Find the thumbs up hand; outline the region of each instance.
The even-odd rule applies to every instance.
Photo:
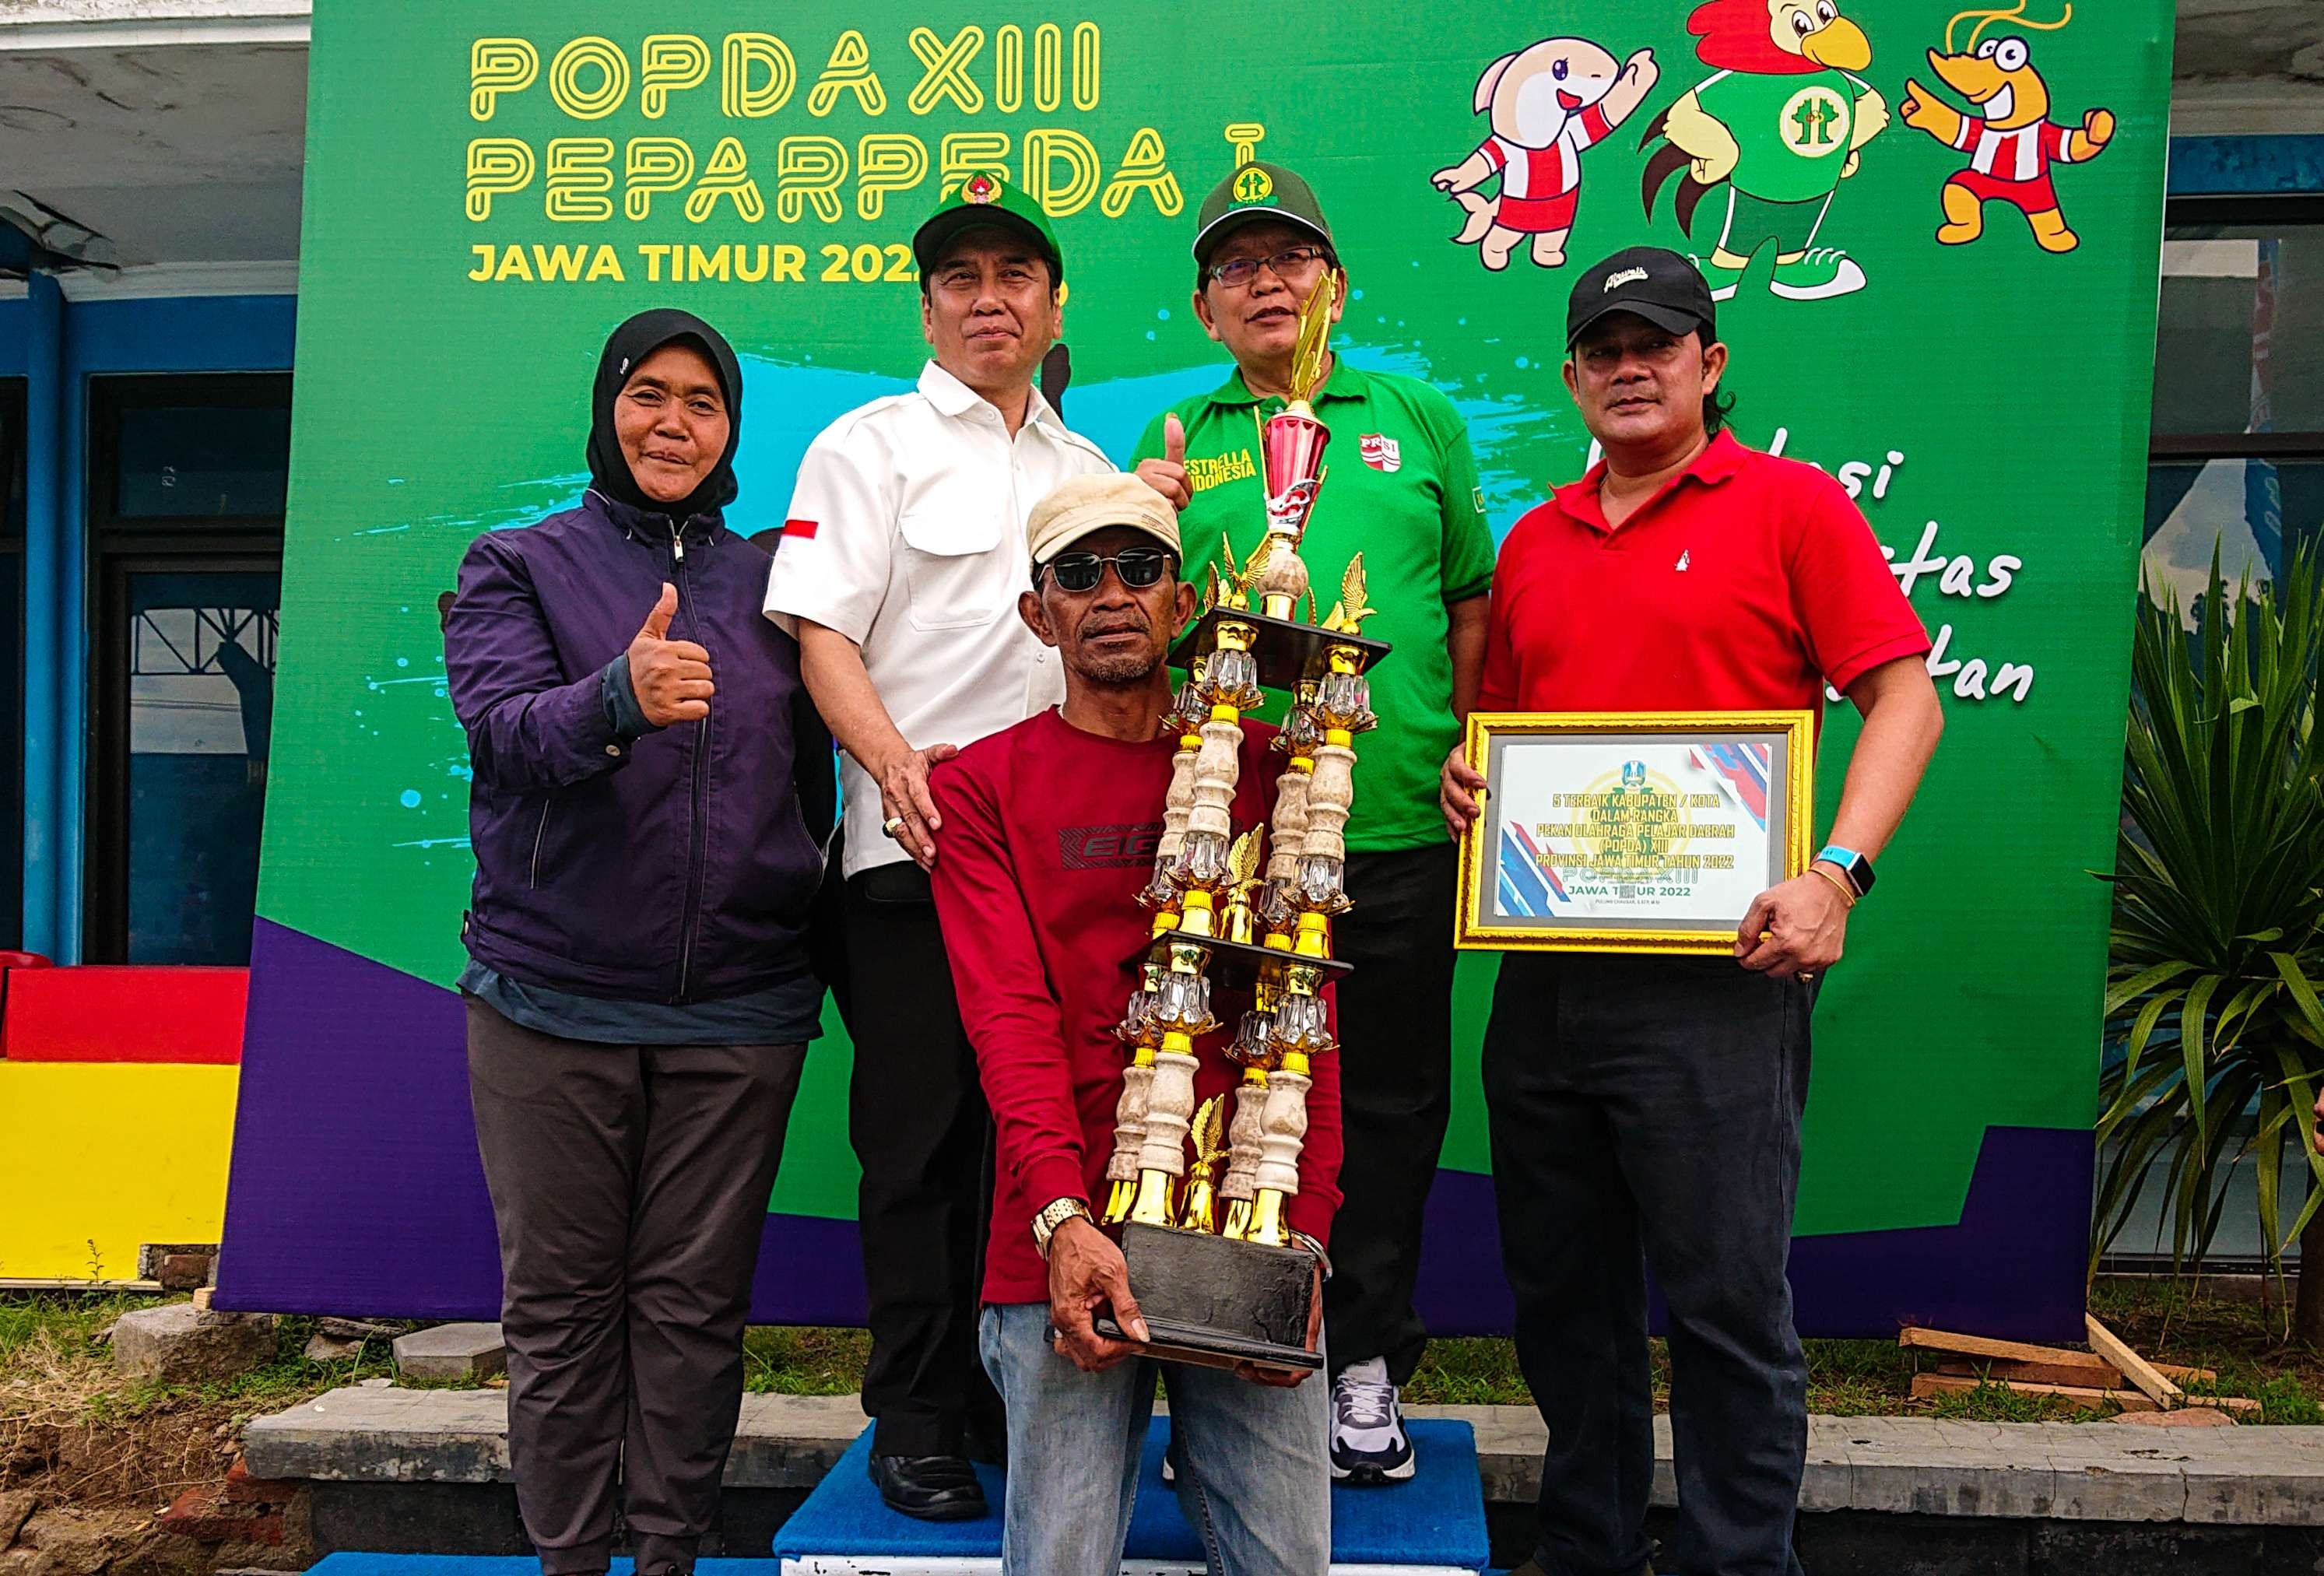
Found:
[[[1164,456],[1159,458],[1149,457],[1139,462],[1134,474],[1179,511],[1186,507],[1191,496],[1185,468],[1185,436],[1182,423],[1175,414],[1166,415],[1164,426]]]
[[[678,604],[675,585],[664,582],[659,600],[626,650],[632,686],[645,720],[657,728],[706,717],[715,690],[706,650],[692,641],[668,640],[668,631]]]

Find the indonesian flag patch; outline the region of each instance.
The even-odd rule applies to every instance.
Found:
[[[1379,433],[1360,435],[1360,454],[1363,462],[1373,469],[1386,473],[1394,473],[1400,468],[1400,449],[1397,440]]]

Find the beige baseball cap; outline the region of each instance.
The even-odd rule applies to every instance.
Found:
[[[1156,492],[1131,474],[1108,473],[1073,476],[1050,492],[1035,506],[1028,521],[1027,532],[1033,565],[1044,566],[1078,540],[1108,527],[1125,526],[1145,532],[1177,557],[1183,558],[1176,510]]]

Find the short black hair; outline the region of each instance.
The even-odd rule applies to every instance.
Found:
[[[1734,395],[1722,388],[1702,397],[1702,415],[1706,436],[1715,436],[1725,427],[1736,402]],[[1713,325],[1700,323],[1694,334],[1704,355],[1717,342]]]

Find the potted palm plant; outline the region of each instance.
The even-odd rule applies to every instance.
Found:
[[[2258,1223],[2279,1276],[2285,1249],[2297,1239],[2302,1268],[2291,1322],[2294,1337],[2324,1347],[2324,1160],[2313,1148],[2324,1072],[2324,761],[2314,742],[2324,605],[2315,545],[2294,550],[2273,585],[2227,587],[2215,560],[2189,625],[2174,595],[2143,592],[2138,607],[2107,1009],[2109,1035],[2122,1046],[2103,1074],[2096,1258],[2125,1229],[2153,1170],[2162,1170],[2175,1267],[2200,1271],[2227,1203],[2230,1173],[2247,1154],[2256,1170]]]

